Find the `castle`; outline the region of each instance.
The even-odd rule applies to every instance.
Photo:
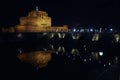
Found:
[[[28,13],[28,16],[22,17],[20,19],[20,24],[13,27],[6,28],[2,28],[2,32],[64,32],[68,31],[68,26],[67,25],[59,26],[52,26],[52,18],[47,15],[49,14],[44,11],[39,11],[37,7],[36,10],[32,11]]]

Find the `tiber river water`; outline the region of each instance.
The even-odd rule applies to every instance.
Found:
[[[1,43],[0,54],[1,52],[1,62],[2,60],[1,67],[1,71],[3,76],[0,76],[5,80],[8,78],[11,80],[15,79],[16,80],[30,80],[28,79],[35,80],[58,80],[58,79],[62,80],[66,80],[70,79],[75,80],[120,80],[120,43],[114,43],[107,41],[103,43],[102,41],[100,42],[90,42],[86,40],[76,41],[70,41],[67,43],[60,43],[54,40],[55,41],[50,41],[45,43],[41,42],[29,42],[15,43]]]

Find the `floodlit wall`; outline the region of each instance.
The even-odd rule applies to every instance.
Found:
[[[13,29],[13,27],[6,29],[2,29],[3,32],[64,32],[68,31],[68,26],[67,25],[61,26],[52,26],[52,19],[51,21],[52,18],[48,16],[48,14],[46,12],[42,11],[32,11],[27,14],[29,15],[25,17],[21,17],[20,20],[20,24],[15,26]]]

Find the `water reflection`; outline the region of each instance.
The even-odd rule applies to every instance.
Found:
[[[53,60],[55,60],[57,64],[57,58],[60,59],[66,60],[62,63],[65,63],[69,62],[70,65],[72,62],[76,63],[80,65],[87,64],[91,64],[93,65],[94,63],[94,66],[99,65],[103,67],[110,66],[116,64],[120,63],[119,62],[119,57],[115,55],[112,55],[112,56],[108,53],[104,52],[100,50],[97,50],[93,51],[86,45],[81,46],[83,47],[70,47],[70,45],[68,50],[68,47],[61,45],[56,45],[58,46],[51,44],[45,47],[41,47],[40,51],[39,49],[38,51],[38,46],[37,46],[36,50],[32,48],[34,51],[29,52],[30,50],[28,49],[27,53],[24,53],[26,48],[25,49],[19,48],[18,49],[19,54],[17,56],[21,61],[32,64],[33,66],[41,68],[46,67],[51,60],[52,63],[52,55],[54,58]],[[84,51],[84,48],[88,48],[88,51]]]
[[[119,62],[118,57],[119,56],[115,56],[114,59],[114,63],[118,64],[117,63]]]
[[[61,46],[59,46],[58,51],[61,52],[65,52],[65,48]]]
[[[35,52],[22,53],[17,55],[17,56],[20,60],[24,62],[29,63],[36,67],[42,68],[47,66],[49,61],[51,61],[51,52],[49,51],[33,51]]]
[[[72,48],[74,49],[71,50],[71,54],[79,55],[79,50],[77,49]]]
[[[97,52],[92,52],[92,55],[95,60],[98,60],[99,58],[99,56]]]

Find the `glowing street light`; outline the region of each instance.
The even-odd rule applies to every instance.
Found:
[[[102,56],[103,56],[103,52],[99,52],[99,55]]]

